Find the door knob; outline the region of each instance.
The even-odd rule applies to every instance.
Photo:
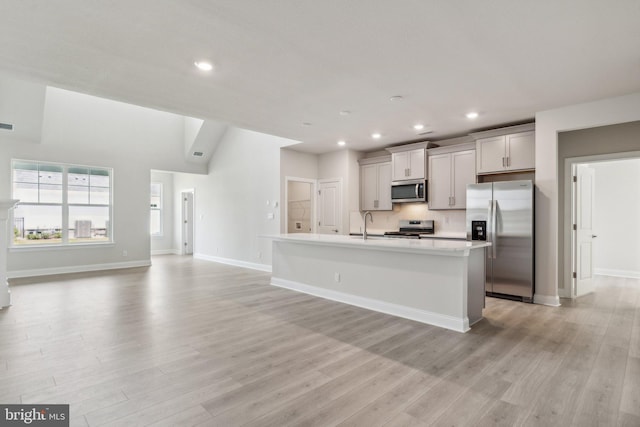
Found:
[[[596,235],[592,235],[592,238],[596,238],[599,236]]]

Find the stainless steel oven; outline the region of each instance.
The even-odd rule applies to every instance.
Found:
[[[392,203],[421,202],[427,202],[427,189],[426,180],[409,180],[405,181],[396,181],[392,182],[391,191],[391,195]]]

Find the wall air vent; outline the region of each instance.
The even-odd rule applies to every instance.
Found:
[[[7,130],[11,131],[13,130],[13,126],[12,124],[4,123],[0,123],[0,129],[3,130]]]
[[[203,152],[198,151],[194,151],[196,152],[193,152],[193,156],[196,157],[203,157]]]

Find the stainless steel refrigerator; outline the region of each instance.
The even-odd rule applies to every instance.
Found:
[[[531,180],[521,180],[475,184],[467,186],[467,240],[485,240],[493,244],[486,251],[486,291],[487,295],[532,302],[534,291],[534,186]]]

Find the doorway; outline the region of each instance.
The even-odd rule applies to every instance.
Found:
[[[315,195],[316,191],[316,180],[293,177],[285,177],[285,196],[284,229],[286,233],[314,233],[316,217],[315,213],[316,203]]]
[[[182,245],[181,251],[182,255],[192,255],[194,247],[194,190],[189,190],[181,192],[181,207],[182,213],[181,217],[182,227]]]
[[[640,152],[631,152],[566,159],[565,164],[565,213],[570,212],[570,215],[565,214],[565,283],[570,283],[570,297],[574,298],[594,292],[596,284],[595,275],[640,278],[640,225],[637,220],[640,216]]]

